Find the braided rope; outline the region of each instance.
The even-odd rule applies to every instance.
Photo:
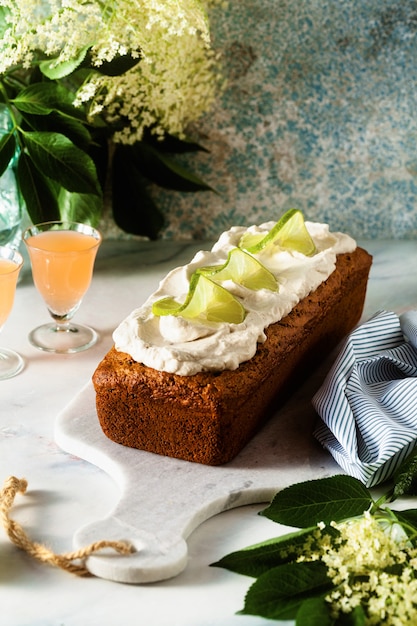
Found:
[[[19,523],[10,518],[9,514],[14,502],[17,493],[25,494],[27,487],[27,480],[10,476],[5,482],[2,490],[0,493],[0,510],[1,520],[11,542],[34,558],[40,561],[62,569],[80,576],[86,576],[91,575],[84,563],[86,558],[99,551],[106,548],[110,548],[123,555],[131,554],[134,551],[132,546],[126,542],[122,541],[111,541],[103,540],[95,542],[90,545],[75,551],[62,554],[56,554],[45,545],[31,541]],[[74,561],[81,561],[81,564],[74,563]]]

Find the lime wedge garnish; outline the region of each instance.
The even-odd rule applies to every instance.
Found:
[[[191,319],[201,317],[212,322],[240,323],[245,319],[246,313],[245,309],[239,300],[223,287],[199,272],[195,272],[191,277],[189,289],[186,299],[183,304],[178,303],[174,298],[169,297],[163,298],[153,303],[152,310],[153,314],[158,316],[167,315],[181,316]]]
[[[233,248],[229,253],[226,262],[222,265],[202,267],[196,271],[212,278],[217,281],[231,280],[236,283],[253,290],[266,289],[273,291],[278,291],[278,284],[274,275],[260,262],[251,255],[240,248]]]
[[[239,243],[239,247],[244,249],[251,253],[257,253],[264,249],[271,244],[277,245],[282,248],[297,251],[307,256],[313,255],[316,251],[314,242],[305,225],[303,214],[300,210],[294,209],[289,209],[280,219],[269,232],[265,235],[246,233],[241,239]]]

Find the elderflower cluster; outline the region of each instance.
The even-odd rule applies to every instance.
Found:
[[[210,46],[208,22],[205,7],[219,0],[144,0],[89,0],[0,0],[0,7],[4,7],[6,23],[0,42],[0,75],[17,66],[29,69],[36,63],[38,51],[50,58],[56,66],[80,57],[85,50],[89,50],[93,66],[100,67],[103,63],[128,54],[140,63],[121,76],[108,76],[92,71],[76,94],[75,105],[87,104],[91,120],[99,114],[109,123],[120,128],[113,137],[117,141],[132,143],[141,139],[145,128],[150,128],[159,135],[167,132],[181,136],[187,123],[198,119],[212,104],[220,88],[220,79],[217,71],[218,61]]]
[[[216,69],[217,60],[213,51],[207,48],[205,41],[187,32],[167,38],[162,30],[156,46],[134,68],[122,75],[113,77],[98,74],[85,83],[78,93],[77,102],[89,103],[90,117],[101,113],[108,123],[116,126],[119,121],[123,122],[121,130],[115,133],[114,140],[124,143],[133,143],[141,138],[145,128],[152,128],[156,135],[167,132],[181,137],[187,124],[198,119],[214,103],[220,84]]]
[[[321,559],[327,567],[327,573],[335,588],[328,595],[326,599],[335,618],[342,613],[349,613],[357,606],[361,605],[366,615],[365,626],[415,626],[417,622],[417,580],[415,572],[417,565],[417,549],[412,546],[401,526],[386,519],[379,519],[366,512],[362,517],[331,525],[340,532],[338,539],[329,541],[329,537],[325,536],[316,553],[311,555],[308,560]]]

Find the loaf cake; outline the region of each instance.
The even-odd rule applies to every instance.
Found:
[[[318,363],[358,323],[362,312],[372,257],[347,235],[330,233],[327,226],[305,222],[316,248],[314,254],[308,257],[298,252],[279,248],[273,256],[257,255],[272,268],[280,287],[275,294],[265,294],[263,288],[253,296],[258,311],[251,311],[240,324],[181,319],[181,315],[158,316],[152,313],[155,303],[178,288],[184,300],[184,284],[197,267],[225,259],[227,254],[242,238],[243,229],[235,227],[223,235],[209,253],[198,253],[190,264],[171,272],[153,295],[115,330],[115,343],[93,374],[98,419],[105,435],[119,444],[206,465],[219,465],[231,461],[254,435],[274,410],[287,399],[289,394]],[[254,333],[250,329],[254,321],[259,323],[259,309],[278,318]],[[284,305],[277,308],[269,304],[268,298],[283,299]],[[240,287],[234,291],[246,306],[244,296],[248,289]],[[271,228],[271,223],[255,227],[255,232],[268,232]],[[171,330],[158,330],[168,321],[175,322]],[[287,295],[294,282],[297,296]],[[183,325],[191,333],[185,341]]]

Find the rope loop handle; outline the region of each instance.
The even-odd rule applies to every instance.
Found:
[[[133,553],[134,549],[132,545],[123,541],[113,541],[103,540],[95,542],[90,545],[75,551],[62,554],[56,554],[45,545],[31,541],[19,523],[9,517],[17,493],[25,494],[28,484],[26,480],[10,476],[5,482],[0,495],[0,513],[2,523],[11,542],[37,560],[62,569],[79,576],[87,576],[91,575],[85,564],[86,558],[107,547],[122,555],[127,555]],[[82,563],[73,563],[79,561]]]

